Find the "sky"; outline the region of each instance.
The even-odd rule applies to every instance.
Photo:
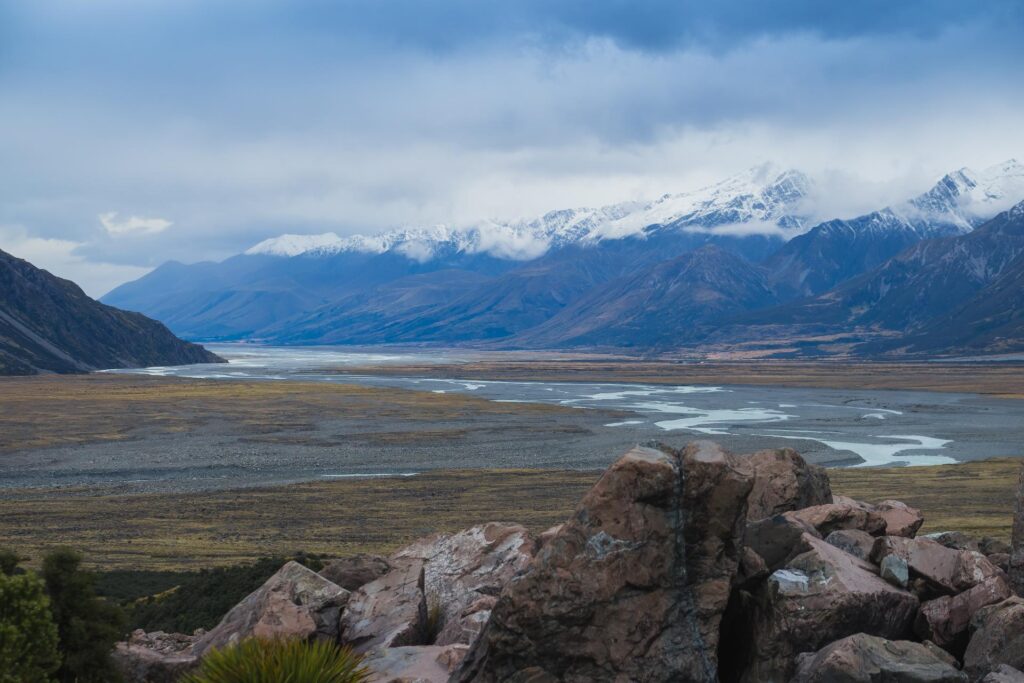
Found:
[[[767,161],[808,171],[823,183],[822,215],[853,216],[922,191],[947,171],[1024,157],[1024,3],[1013,1],[863,0],[858,2],[686,0],[0,0],[0,248],[73,280],[94,297],[167,261],[221,260],[278,233],[373,233],[387,228],[526,216],[558,208],[599,205],[690,190]]]

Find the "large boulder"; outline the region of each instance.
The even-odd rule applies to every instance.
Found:
[[[834,531],[851,529],[863,531],[874,536],[884,534],[886,530],[886,520],[876,512],[858,505],[843,503],[828,503],[785,513],[786,517],[806,523],[813,527],[821,537],[825,537]]]
[[[127,641],[117,643],[111,655],[112,662],[121,675],[125,683],[174,683],[198,665],[198,657],[191,652],[195,638],[182,634],[158,632],[147,633],[141,630],[137,630],[132,633]]]
[[[907,537],[914,537],[924,521],[921,511],[896,500],[886,500],[875,505],[873,511],[886,522],[885,531],[887,535]]]
[[[1022,464],[1019,476],[1012,529],[1012,535],[1009,566],[1009,575],[1011,586],[1018,595],[1024,596],[1024,464]]]
[[[963,657],[964,669],[972,680],[976,680],[997,669],[999,665],[1004,664],[1017,669],[1024,670],[1024,599],[1013,595],[1004,601],[978,609],[971,622],[971,637]]]
[[[815,528],[805,521],[789,515],[781,514],[759,520],[747,522],[745,534],[745,545],[754,551],[761,557],[769,571],[774,571],[805,550],[803,539],[804,535],[820,536]]]
[[[925,579],[934,590],[952,595],[969,589],[994,576],[1002,576],[1003,572],[979,552],[948,548],[928,538],[908,538],[887,536],[877,540],[870,559],[880,564],[887,555],[894,554],[904,559],[913,575]]]
[[[386,558],[376,555],[359,553],[351,556],[330,560],[319,573],[324,578],[349,591],[355,590],[387,573],[391,568]]]
[[[490,610],[504,586],[517,574],[525,569],[532,559],[535,542],[526,528],[516,524],[489,523],[454,534],[437,534],[418,541],[396,553],[391,560],[420,559],[425,565],[424,584],[428,610],[436,610],[440,631],[435,641],[437,645],[460,643],[469,644],[474,640],[490,616]]]
[[[369,654],[363,662],[370,674],[366,683],[446,683],[465,655],[468,645],[451,645],[445,646],[427,645],[425,646],[403,646],[376,650]]]
[[[424,591],[424,562],[418,558],[393,562],[389,572],[352,593],[340,622],[341,638],[342,642],[351,646],[356,652],[365,653],[375,649],[426,644],[428,612]]]
[[[860,633],[838,640],[813,653],[801,654],[796,674],[790,683],[877,683],[881,682],[906,683],[966,683],[968,679],[950,660],[937,654],[924,645],[908,641],[895,641]]]
[[[754,478],[753,486],[747,501],[747,519],[756,520],[803,508],[833,502],[828,476],[823,467],[808,464],[796,451],[788,448],[758,451],[748,457],[747,461],[753,472]]]
[[[832,532],[825,538],[826,542],[862,560],[869,560],[876,538],[866,532],[856,529],[841,529]]]
[[[637,447],[613,464],[578,506],[572,518],[543,546],[526,571],[504,588],[487,625],[452,680],[479,683],[503,681],[674,681],[715,681],[718,675],[717,652],[720,622],[743,549],[742,540],[751,475],[741,460],[708,442],[696,442],[679,453],[665,447]]]
[[[334,640],[338,637],[339,613],[349,599],[349,592],[296,562],[290,561],[258,589],[229,611],[216,627],[199,638],[192,649],[200,657],[212,648],[220,648],[250,636],[265,638],[320,638]]]
[[[954,596],[943,596],[921,604],[915,624],[915,632],[923,639],[927,639],[952,652],[961,653],[967,644],[968,628],[972,618],[982,607],[1000,602],[1010,596],[1011,592],[1007,582],[1003,576],[994,576],[973,587]]]
[[[809,534],[803,540],[806,550],[771,575],[754,594],[748,616],[750,623],[746,635],[735,635],[737,645],[749,649],[743,655],[748,661],[740,677],[745,682],[788,681],[795,669],[798,654],[813,652],[838,639],[860,633],[898,640],[908,633],[918,606],[917,597],[891,585],[876,575],[876,568]]]

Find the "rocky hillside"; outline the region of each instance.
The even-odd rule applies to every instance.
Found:
[[[165,326],[138,313],[127,312],[96,302],[72,282],[58,278],[0,250],[0,375],[23,375],[43,372],[76,373],[100,369],[212,362],[224,362],[201,346],[179,340]]]
[[[363,654],[373,682],[466,683],[589,681],[833,683],[837,682],[990,683],[1024,680],[1024,651],[1019,644],[1024,607],[1024,508],[1018,507],[1013,546],[950,532],[917,537],[923,514],[895,500],[872,505],[833,495],[827,474],[787,448],[738,457],[709,442],[696,442],[679,451],[657,444],[631,450],[610,467],[565,522],[535,537],[520,525],[492,522],[457,533],[428,536],[387,557],[357,556],[334,561],[317,574],[292,561],[229,612],[213,630],[192,635],[137,632],[114,653],[129,682],[168,681],[195,667],[208,652],[247,637],[321,638],[344,643]]]

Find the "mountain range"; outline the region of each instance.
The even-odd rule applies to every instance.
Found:
[[[814,221],[815,182],[800,171],[758,167],[701,190],[597,208],[554,211],[534,219],[506,222],[489,221],[459,229],[448,227],[397,230],[373,236],[285,235],[264,241],[222,263],[167,264],[103,297],[106,303],[152,315],[186,338],[217,340],[243,339],[282,344],[466,343],[506,348],[627,347],[660,351],[722,338],[726,331],[736,339],[756,340],[767,333],[787,335],[857,333],[857,352],[880,354],[948,351],[929,324],[955,313],[953,303],[990,285],[1007,270],[1012,252],[985,223],[1024,198],[1024,165],[1012,160],[977,172],[965,168],[947,174],[924,194],[856,218]],[[965,273],[939,271],[953,259],[944,249],[970,252]],[[980,346],[964,338],[954,346],[984,350],[1013,346],[999,334]],[[911,336],[918,341],[895,346],[882,338]]]
[[[78,373],[99,369],[194,363],[223,362],[220,358],[197,345],[179,340],[165,326],[138,313],[122,311],[92,300],[72,282],[58,278],[0,250],[0,375],[22,375],[43,373]]]

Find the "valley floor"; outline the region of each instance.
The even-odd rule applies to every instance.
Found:
[[[217,492],[128,495],[97,491],[32,490],[0,501],[0,547],[13,547],[37,560],[45,550],[64,543],[82,550],[92,564],[107,569],[180,569],[232,564],[261,557],[305,551],[337,556],[358,552],[387,552],[434,531],[454,531],[487,521],[515,521],[539,531],[566,520],[584,492],[595,482],[600,472],[552,470],[448,470],[406,478],[347,480]],[[936,467],[877,469],[830,469],[833,492],[873,502],[892,498],[902,500],[925,511],[924,533],[949,529],[1009,539],[1015,489],[1020,460],[1007,458]]]
[[[335,555],[364,551],[381,553],[435,530],[454,530],[489,520],[517,521],[537,531],[564,520],[603,466],[629,447],[635,433],[600,427],[624,416],[614,410],[584,410],[532,403],[504,403],[459,393],[439,393],[328,382],[207,380],[101,374],[0,379],[0,547],[11,547],[37,560],[47,548],[66,543],[83,551],[93,564],[108,568],[179,568],[230,564],[262,556],[304,551]],[[672,363],[565,359],[468,363],[414,367],[423,376],[469,375],[496,378],[663,383],[695,383],[864,388],[909,388],[1021,397],[1024,375],[1022,366],[775,364],[680,365]],[[866,500],[899,499],[925,510],[927,531],[953,529],[1008,538],[1019,459],[999,458],[948,466],[830,470],[835,492]],[[352,478],[380,471],[400,474],[403,463],[418,459],[443,462],[444,469],[424,468],[412,477]],[[364,464],[336,478],[339,457]],[[414,374],[411,367],[374,367],[374,373]],[[694,436],[680,431],[663,436],[676,446]],[[158,478],[167,473],[174,486],[163,486]]]

